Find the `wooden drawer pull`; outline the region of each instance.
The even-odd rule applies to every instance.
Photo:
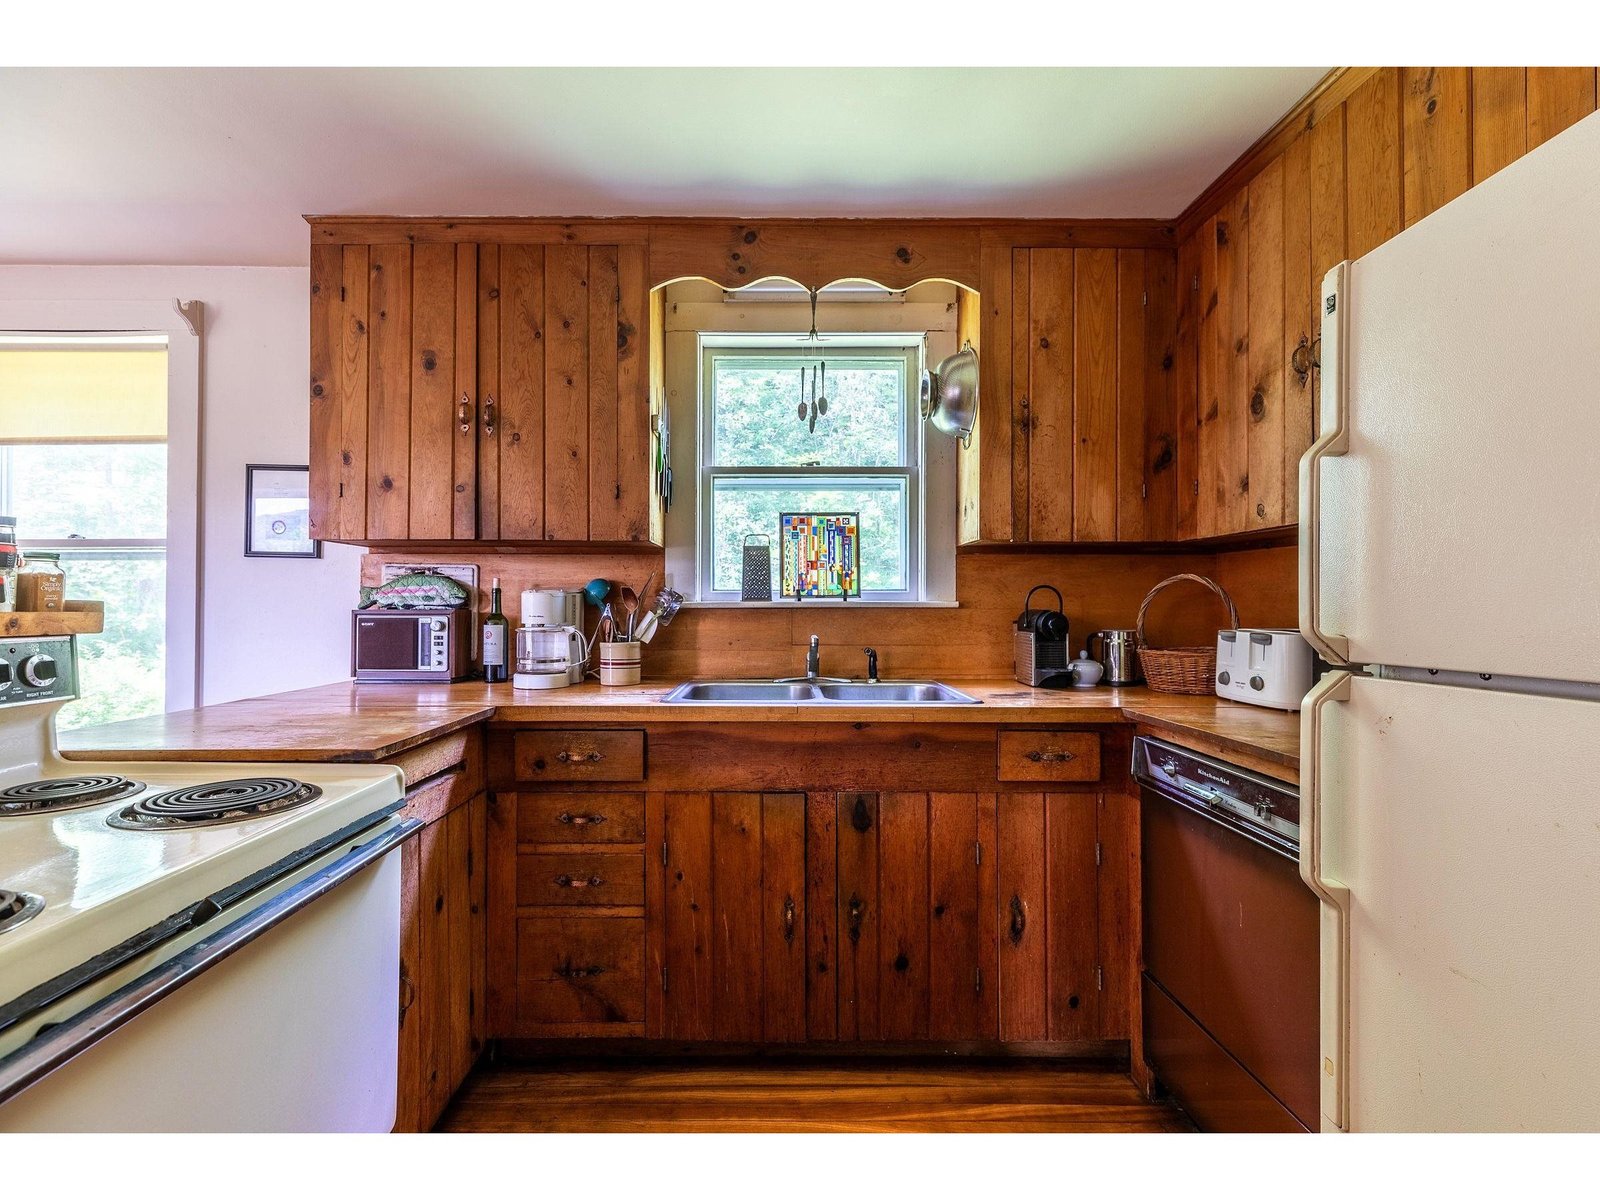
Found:
[[[1018,895],[1014,894],[1009,903],[1010,917],[1009,937],[1014,947],[1020,945],[1024,935],[1027,923],[1025,906]]]
[[[607,820],[603,814],[575,814],[563,811],[557,818],[560,823],[576,827],[584,827],[602,824]]]
[[[579,889],[602,886],[604,880],[597,875],[586,878],[576,877],[566,874],[560,874],[553,880],[558,887]]]
[[[783,925],[784,929],[783,936],[786,943],[792,943],[795,933],[796,911],[796,904],[792,896],[785,896],[783,907]]]
[[[1028,760],[1037,763],[1050,763],[1071,761],[1076,757],[1073,753],[1066,751],[1045,751],[1035,750],[1024,755]]]
[[[556,969],[555,974],[560,978],[568,980],[599,977],[606,969],[598,965],[592,965],[585,967],[574,967],[569,964],[564,964]]]
[[[601,762],[605,756],[600,750],[581,751],[574,753],[563,749],[555,756],[558,762],[565,764],[586,762],[595,763]]]

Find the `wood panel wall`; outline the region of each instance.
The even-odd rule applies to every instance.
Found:
[[[686,609],[644,649],[644,674],[655,679],[699,676],[776,677],[801,671],[810,634],[821,636],[823,673],[861,677],[865,672],[864,646],[877,647],[885,676],[965,678],[1008,677],[1012,668],[1012,624],[1030,587],[1047,582],[1063,591],[1074,653],[1097,628],[1132,626],[1144,595],[1161,579],[1186,570],[1215,576],[1232,590],[1244,625],[1294,626],[1295,550],[1291,546],[1267,550],[1162,554],[1014,552],[965,552],[957,555],[957,608],[885,609],[817,607]],[[664,562],[660,554],[440,555],[440,560],[478,562],[481,581],[500,576],[507,615],[517,621],[521,590],[534,586],[579,587],[595,576],[628,583],[637,589]],[[1211,593],[1195,587],[1167,589],[1152,610],[1149,631],[1153,643],[1167,645],[1208,644],[1226,616]],[[416,561],[418,556],[372,553],[363,558],[362,583],[377,583],[384,561]]]
[[[1324,274],[1340,261],[1367,253],[1596,108],[1597,68],[1383,67],[1338,71],[1222,175],[1178,220],[1177,362],[1173,380],[1178,393],[1180,462],[1199,468],[1180,480],[1177,523],[1180,536],[1217,536],[1294,522],[1299,514],[1295,463],[1311,442],[1320,376],[1295,369],[1293,352],[1317,339],[1317,303]]]

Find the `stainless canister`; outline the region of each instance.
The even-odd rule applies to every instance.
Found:
[[[1138,682],[1140,677],[1136,646],[1136,631],[1132,629],[1108,629],[1098,631],[1090,635],[1086,645],[1093,656],[1104,668],[1103,683],[1110,686],[1127,686]]]

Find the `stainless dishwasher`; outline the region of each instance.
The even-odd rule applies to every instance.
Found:
[[[1156,1076],[1202,1129],[1221,1132],[1295,1132],[1316,1128],[1319,1093],[1319,914],[1317,900],[1298,875],[1299,799],[1296,787],[1156,739],[1135,739],[1133,773],[1140,787],[1144,967],[1142,983],[1145,1054]]]

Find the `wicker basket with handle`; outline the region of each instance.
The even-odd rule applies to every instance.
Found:
[[[1146,617],[1153,600],[1164,589],[1178,582],[1196,582],[1211,590],[1226,606],[1231,629],[1238,629],[1238,614],[1233,601],[1226,591],[1213,580],[1197,574],[1183,573],[1168,578],[1155,585],[1143,600],[1138,613],[1136,634],[1139,662],[1148,684],[1152,689],[1164,692],[1207,696],[1215,693],[1216,644],[1204,647],[1153,648],[1148,645],[1145,634]]]

